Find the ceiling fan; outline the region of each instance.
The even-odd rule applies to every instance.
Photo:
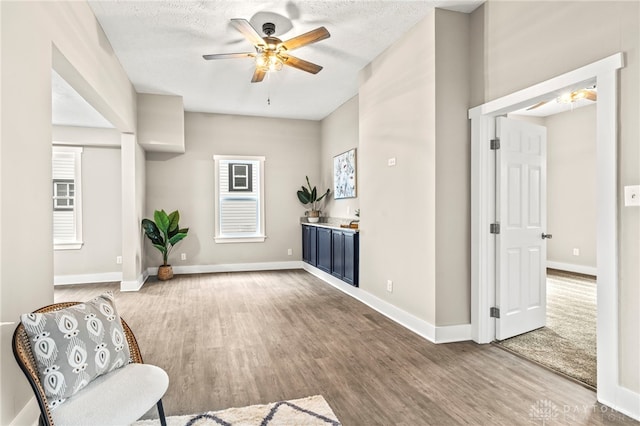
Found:
[[[263,37],[256,30],[246,19],[231,19],[232,25],[243,34],[245,38],[253,44],[256,52],[212,54],[203,55],[204,60],[224,59],[250,57],[255,59],[256,66],[251,83],[261,82],[268,71],[279,71],[284,64],[316,75],[323,67],[291,55],[288,52],[301,47],[329,38],[330,34],[324,26],[292,38],[284,42],[275,36],[275,24],[267,22],[262,25]]]
[[[554,99],[559,103],[565,103],[570,104],[582,99],[586,99],[592,101],[597,101],[597,94],[596,87],[592,85],[592,87],[581,89],[566,93]],[[550,101],[541,101],[530,107],[526,109],[527,111],[535,109],[540,107]]]

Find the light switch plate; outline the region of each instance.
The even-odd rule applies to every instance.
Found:
[[[625,206],[640,206],[640,185],[631,185],[629,186],[625,186],[624,188],[625,202]]]

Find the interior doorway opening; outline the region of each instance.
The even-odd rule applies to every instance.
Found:
[[[594,390],[597,386],[596,320],[597,316],[596,267],[596,187],[594,171],[596,167],[596,114],[597,88],[592,85],[574,92],[568,92],[560,98],[550,99],[508,114],[508,118],[542,126],[547,129],[546,163],[547,199],[546,207],[547,229],[553,238],[546,240],[547,261],[546,274],[542,278],[545,284],[546,315],[543,327],[496,342],[498,346],[577,381]]]
[[[623,67],[623,53],[617,53],[601,60],[474,108],[469,111],[471,122],[471,153],[472,157],[471,178],[471,202],[472,206],[471,223],[471,269],[472,281],[471,292],[472,300],[471,307],[472,339],[479,343],[490,343],[495,338],[496,322],[490,315],[495,299],[496,272],[495,267],[495,240],[489,232],[489,228],[495,217],[495,190],[495,161],[491,159],[490,141],[495,133],[495,118],[508,113],[544,100],[558,91],[575,90],[591,82],[597,84],[598,90],[597,119],[597,161],[596,168],[598,205],[597,210],[597,310],[597,377],[598,383],[597,396],[599,401],[614,408],[619,406],[620,396],[626,395],[624,387],[620,386],[619,374],[618,285],[617,173],[618,83],[618,70]]]

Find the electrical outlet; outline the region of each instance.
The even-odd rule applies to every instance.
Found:
[[[387,290],[388,292],[392,292],[393,290],[393,281],[391,280],[387,280]]]
[[[290,257],[293,253],[291,248],[289,248],[287,252],[287,253]]]
[[[640,206],[640,185],[631,185],[629,186],[625,186],[624,189],[625,202],[625,206]]]
[[[388,159],[388,166],[390,166],[391,167],[396,165],[396,158],[394,157]]]
[[[573,254],[574,256],[578,256],[580,255],[580,251],[579,248],[573,248]]]
[[[122,256],[117,256],[116,259],[116,263],[118,264],[122,264]]]
[[[186,253],[181,253],[181,260],[183,260],[183,261],[187,259],[187,257]]]

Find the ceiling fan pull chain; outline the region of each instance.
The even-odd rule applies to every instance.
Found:
[[[271,80],[270,74],[272,73],[268,72],[267,73],[267,96],[268,94],[267,101],[267,105],[271,106],[270,93],[270,78]]]

